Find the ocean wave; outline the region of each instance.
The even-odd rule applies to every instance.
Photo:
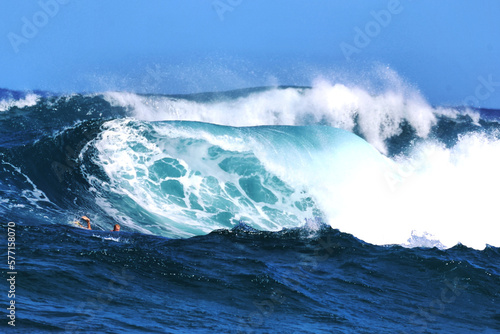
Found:
[[[242,221],[257,229],[274,231],[303,225],[304,219],[318,216],[332,226],[368,242],[381,245],[434,246],[448,248],[460,243],[482,250],[486,244],[498,246],[494,207],[497,197],[493,190],[500,186],[497,157],[500,153],[498,111],[432,107],[415,91],[404,86],[376,91],[322,81],[311,87],[278,87],[178,96],[148,95],[120,92],[96,94],[40,97],[34,105],[17,108],[15,113],[2,113],[0,119],[5,132],[1,139],[2,162],[19,168],[17,175],[9,178],[19,191],[37,189],[57,211],[67,211],[64,215],[49,214],[38,203],[22,202],[24,211],[38,211],[50,221],[67,222],[69,217],[93,212],[95,228],[105,230],[117,222],[134,231],[177,238],[206,234],[221,228],[230,228]],[[15,212],[15,204],[8,186],[2,184],[2,207]]]
[[[119,213],[120,220],[129,226],[172,237],[183,237],[208,233],[215,229],[233,226],[236,222],[242,219],[257,228],[268,230],[274,230],[301,225],[305,218],[320,214],[320,210],[312,196],[316,193],[327,192],[327,187],[337,187],[353,178],[367,178],[367,164],[373,171],[382,167],[386,159],[359,137],[345,131],[328,127],[263,127],[239,128],[218,126],[205,123],[179,122],[148,123],[127,119],[121,119],[105,123],[103,131],[89,148],[88,155],[84,151],[79,159],[96,165],[105,172],[104,178],[98,178],[84,168],[84,172],[103,208],[113,214]],[[137,223],[141,215],[146,216],[155,223],[151,225]],[[335,143],[337,148],[331,152],[329,146]]]

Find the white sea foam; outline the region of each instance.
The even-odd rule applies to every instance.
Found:
[[[500,217],[497,209],[500,198],[498,191],[500,187],[500,141],[490,136],[477,133],[470,133],[460,137],[456,145],[448,149],[441,144],[426,142],[416,147],[409,158],[401,158],[398,164],[402,171],[398,182],[394,182],[394,201],[389,211],[388,220],[393,223],[388,226],[391,234],[406,233],[410,229],[433,234],[447,247],[460,243],[478,249],[484,248],[488,244],[500,247]]]
[[[447,149],[443,144],[427,141],[417,146],[409,156],[395,158],[395,170],[386,175],[389,189],[375,185],[366,185],[366,193],[371,195],[354,200],[342,209],[340,214],[332,212],[328,215],[332,224],[366,241],[377,244],[399,244],[415,246],[428,246],[430,242],[445,247],[451,247],[459,243],[481,250],[488,244],[500,247],[500,219],[497,208],[500,185],[500,141],[482,134],[471,133],[461,137],[455,146]],[[434,237],[414,238],[415,234]]]
[[[33,106],[37,103],[40,97],[38,95],[30,93],[31,94],[27,94],[25,98],[17,100],[15,99],[8,99],[0,100],[0,112],[3,112],[8,110],[14,107],[21,108]]]
[[[131,242],[127,239],[122,239],[121,237],[105,236],[93,234],[92,236],[95,238],[96,238],[107,241],[111,241],[123,243],[129,243]]]

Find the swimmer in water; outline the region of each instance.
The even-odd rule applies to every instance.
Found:
[[[88,217],[84,216],[82,216],[81,219],[85,221],[87,223],[87,227],[86,228],[90,230],[92,229],[90,223],[90,219]],[[84,229],[85,227],[80,224],[80,227],[81,225]]]
[[[85,221],[87,223],[87,227],[84,226],[78,222],[74,222],[77,223],[80,227],[85,228],[90,230],[92,229],[90,223],[90,219],[86,216],[82,216],[81,219]],[[115,224],[113,230],[110,231],[120,231],[120,226],[119,224]]]

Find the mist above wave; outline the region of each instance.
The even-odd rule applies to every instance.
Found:
[[[316,80],[311,88],[279,87],[254,92],[240,97],[217,99],[201,101],[175,97],[138,95],[133,93],[109,92],[104,94],[104,98],[113,106],[119,106],[128,109],[131,116],[137,119],[150,121],[171,120],[180,120],[197,121],[231,126],[294,125],[323,124],[353,132],[355,130],[382,153],[387,153],[386,139],[399,135],[402,131],[402,126],[407,124],[414,130],[417,136],[424,138],[428,136],[432,128],[437,122],[437,117],[443,115],[453,117],[457,114],[456,110],[431,107],[416,89],[406,84],[392,71],[382,88],[373,89],[360,86],[341,83],[331,83],[323,79]]]

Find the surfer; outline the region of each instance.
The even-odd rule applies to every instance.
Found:
[[[115,228],[111,231],[120,231],[120,225],[119,224],[115,224],[114,227]]]

